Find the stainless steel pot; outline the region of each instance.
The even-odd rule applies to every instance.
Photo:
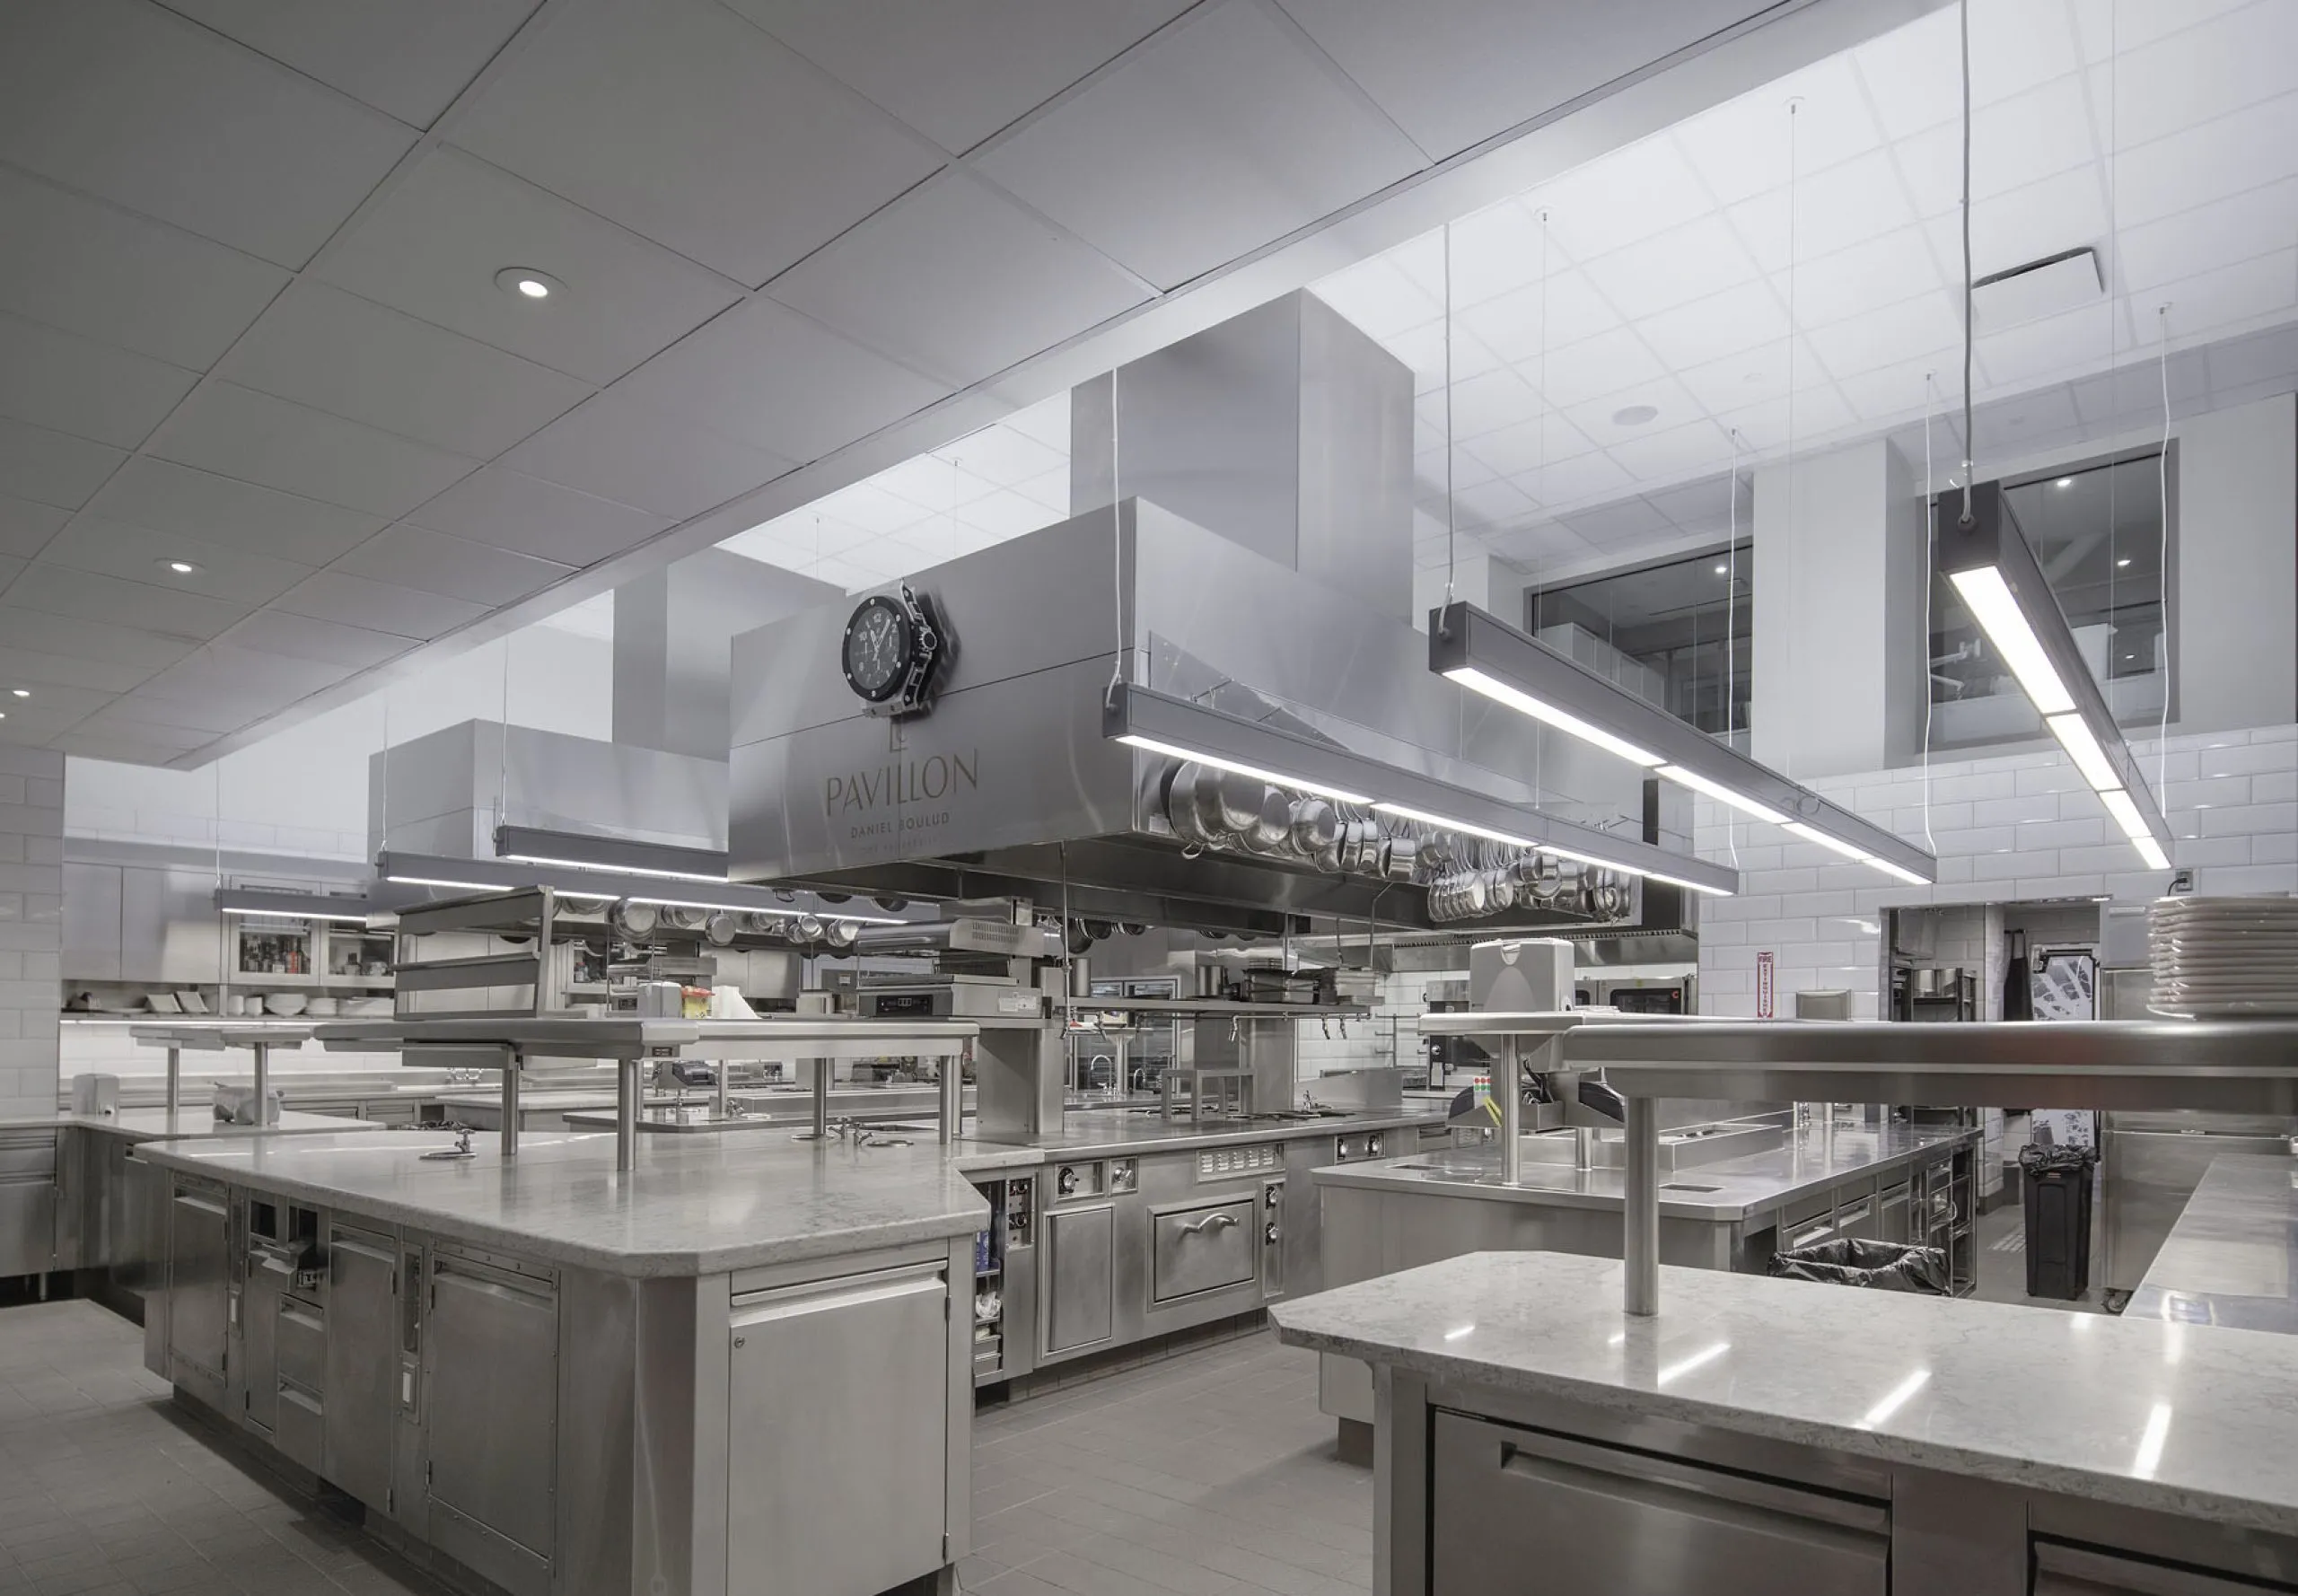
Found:
[[[724,911],[716,911],[710,914],[704,925],[706,938],[713,946],[723,947],[731,946],[736,939],[739,928],[736,915]]]
[[[1293,846],[1304,856],[1316,860],[1337,846],[1340,833],[1340,824],[1337,812],[1329,802],[1319,798],[1302,798],[1291,805],[1291,828]]]
[[[1242,835],[1247,850],[1261,855],[1274,855],[1288,849],[1292,840],[1293,802],[1283,791],[1263,784],[1259,807],[1252,823]]]

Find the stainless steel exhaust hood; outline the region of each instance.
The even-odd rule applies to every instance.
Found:
[[[1275,934],[1318,925],[1530,929],[1637,920],[1653,896],[1734,890],[1733,873],[1557,816],[1641,814],[1641,782],[1616,768],[1602,774],[1617,788],[1562,788],[1559,776],[1587,772],[1539,727],[1427,671],[1425,636],[1409,621],[1146,503],[1128,499],[912,577],[946,634],[938,696],[929,714],[876,715],[850,686],[843,658],[850,607],[841,604],[785,618],[734,640],[729,857],[733,878],[917,897],[1022,896],[1072,916]],[[1223,747],[1323,759],[1323,771],[1286,769],[1280,759],[1224,760],[1294,783],[1221,782],[1222,748],[1174,744],[1196,760],[1124,742],[1128,702],[1241,738]],[[1315,785],[1387,806],[1309,799]],[[1211,790],[1216,813],[1188,801]]]

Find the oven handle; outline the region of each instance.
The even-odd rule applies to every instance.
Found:
[[[1210,1230],[1218,1230],[1236,1225],[1239,1222],[1233,1215],[1224,1211],[1214,1213],[1196,1221],[1184,1223],[1178,1228],[1181,1235],[1197,1235]]]

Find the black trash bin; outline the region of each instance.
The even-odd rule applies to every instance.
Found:
[[[2098,1159],[2094,1148],[2030,1144],[2020,1150],[2019,1163],[2022,1172],[2026,1290],[2028,1296],[2074,1301],[2087,1288],[2091,1253],[2092,1168]]]
[[[1860,1239],[1840,1239],[1775,1253],[1767,1272],[1776,1277],[1801,1279],[1920,1294],[1944,1295],[1952,1294],[1947,1256],[1942,1249]]]

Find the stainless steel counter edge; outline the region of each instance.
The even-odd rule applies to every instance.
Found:
[[[83,1128],[123,1136],[133,1142],[259,1137],[384,1130],[386,1127],[377,1121],[284,1110],[279,1121],[262,1127],[216,1121],[205,1103],[170,1114],[164,1108],[127,1108],[114,1115],[95,1115],[60,1110],[51,1116],[29,1115],[0,1118],[0,1129]]]
[[[2298,1533],[2298,1458],[2286,1444],[2287,1416],[2298,1397],[2298,1340],[2239,1329],[2183,1337],[2176,1325],[1978,1302],[1899,1295],[1691,1268],[1664,1267],[1661,1313],[1641,1318],[1621,1312],[1621,1262],[1548,1253],[1480,1253],[1270,1305],[1283,1342],[1411,1372],[1447,1385],[1524,1392],[2139,1509],[2287,1534]]]
[[[1737,1222],[1864,1172],[1886,1170],[1938,1153],[1941,1150],[1976,1144],[1982,1134],[1978,1128],[1942,1129],[1908,1146],[1880,1156],[1850,1158],[1804,1179],[1781,1179],[1739,1167],[1775,1157],[1779,1150],[1695,1167],[1680,1173],[1685,1181],[1702,1182],[1719,1177],[1770,1187],[1763,1195],[1704,1199],[1661,1190],[1661,1216],[1715,1223]],[[1627,1173],[1619,1168],[1559,1171],[1601,1181],[1615,1189],[1589,1191],[1539,1185],[1510,1186],[1398,1167],[1399,1160],[1393,1158],[1323,1167],[1311,1172],[1316,1183],[1382,1191],[1424,1191],[1452,1197],[1598,1210],[1624,1207]]]

